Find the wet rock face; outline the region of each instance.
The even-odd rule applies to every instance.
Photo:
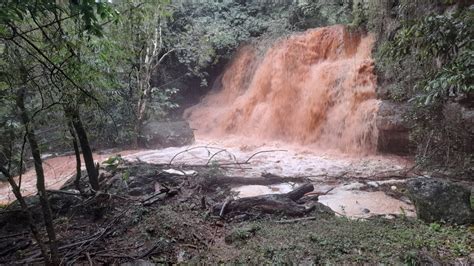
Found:
[[[404,154],[408,154],[410,150],[409,129],[407,124],[403,118],[408,109],[407,105],[402,104],[389,101],[382,101],[379,108],[377,115],[376,125],[379,131],[379,134],[377,146],[377,150],[384,153],[390,153],[403,155]]]
[[[443,179],[427,178],[420,178],[411,180],[406,184],[411,198],[415,206],[417,212],[418,218],[426,222],[438,222],[442,221],[454,224],[469,224],[473,222],[473,212],[470,203],[470,191],[462,186]]]
[[[187,121],[177,121],[175,122],[150,122],[143,127],[142,134],[143,135],[142,140],[143,144],[148,148],[155,148],[176,147],[188,145],[192,144],[194,141],[194,134]]]

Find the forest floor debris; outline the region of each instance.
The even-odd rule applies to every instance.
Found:
[[[216,172],[215,166],[205,166],[179,169],[184,171],[193,170],[198,174],[193,176],[164,172],[168,165],[155,165],[139,162],[125,163],[108,168],[102,183],[104,190],[95,196],[77,201],[75,193],[53,193],[54,197],[65,199],[52,201],[61,255],[64,263],[120,263],[141,260],[156,263],[198,262],[213,263],[225,262],[256,263],[266,263],[311,262],[315,263],[334,262],[391,262],[396,261],[408,263],[423,262],[428,258],[441,262],[472,262],[473,230],[468,227],[459,227],[423,223],[403,215],[387,220],[378,216],[362,220],[339,217],[319,209],[310,210],[301,217],[291,217],[284,214],[256,212],[222,217],[211,212],[212,207],[225,202],[233,194],[231,190],[236,184]],[[0,211],[0,243],[3,248],[0,263],[41,263],[42,259],[35,243],[16,219],[21,219],[13,207]],[[303,197],[317,202],[318,197],[311,194]],[[136,196],[130,195],[131,190],[137,192]],[[237,182],[242,180],[234,177]]]

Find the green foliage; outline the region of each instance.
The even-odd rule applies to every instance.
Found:
[[[297,4],[290,7],[289,21],[291,25],[297,29],[305,29],[318,27],[337,24],[348,24],[351,22],[353,14],[352,15],[353,3],[355,1],[349,0],[306,0],[304,1],[298,1]]]
[[[109,157],[108,159],[102,162],[102,163],[108,171],[114,171],[121,165],[125,162],[123,158],[122,158],[120,154],[117,154],[117,155]]]
[[[390,41],[382,44],[376,55],[378,68],[387,84],[382,85],[388,88],[390,97],[395,100],[411,102],[413,107],[407,119],[413,125],[411,136],[413,143],[417,143],[417,161],[425,166],[441,164],[450,168],[456,166],[457,170],[468,171],[473,159],[469,144],[471,137],[461,114],[464,106],[449,103],[457,102],[469,105],[471,101],[474,88],[474,74],[472,70],[474,62],[474,43],[472,37],[474,33],[472,26],[474,17],[474,11],[460,8],[453,11],[440,14],[434,13],[412,19],[403,20],[400,27],[395,33]]]
[[[254,236],[256,232],[260,230],[260,226],[254,224],[249,226],[239,227],[232,230],[225,238],[226,243],[230,243],[243,242],[249,239]]]
[[[37,136],[42,150],[61,150],[68,139],[63,136],[66,131],[63,106],[77,106],[97,100],[93,88],[105,80],[88,59],[87,54],[89,48],[86,41],[102,35],[104,20],[110,21],[116,18],[117,12],[108,4],[92,0],[76,1],[27,0],[22,1],[7,0],[0,2],[0,133],[3,137],[0,143],[0,163],[8,168],[15,175],[19,173],[21,164],[21,156],[25,157],[23,140],[24,128],[20,123],[15,105],[16,91],[23,87],[27,92],[25,100],[28,113],[32,121],[28,126],[37,130]]]
[[[208,178],[213,178],[221,176],[224,174],[224,169],[220,166],[219,162],[215,161],[211,161],[209,169],[207,175],[210,177]]]
[[[338,217],[331,217],[302,223],[288,224],[279,224],[267,221],[251,222],[240,226],[249,228],[253,225],[261,226],[257,237],[247,238],[244,245],[239,245],[240,253],[236,259],[242,263],[265,264],[284,262],[299,262],[309,260],[316,264],[340,264],[345,262],[372,263],[401,263],[405,262],[420,263],[422,259],[419,255],[421,250],[444,261],[448,261],[469,255],[472,250],[471,244],[472,233],[466,227],[454,227],[442,225],[428,225],[421,222],[409,219],[399,219],[389,220],[382,218],[374,218],[362,221]]]
[[[212,1],[206,4],[198,4],[194,5],[176,6],[174,13],[174,20],[169,30],[170,38],[168,42],[175,44],[178,49],[177,54],[179,62],[187,66],[190,72],[194,75],[204,78],[207,74],[202,71],[210,66],[215,65],[224,60],[229,59],[233,51],[242,43],[246,42],[266,32],[283,32],[289,27],[287,16],[287,12],[284,7],[267,8],[263,5],[256,4],[246,5],[231,1]],[[203,85],[207,85],[204,80]]]
[[[60,17],[63,13],[70,17],[77,17],[81,27],[86,32],[93,35],[102,36],[102,29],[101,20],[112,19],[117,16],[117,12],[108,4],[100,1],[91,0],[71,1],[63,1],[69,4],[62,3],[62,1],[44,0],[4,0],[0,5],[0,34],[7,34],[7,36],[14,36],[15,32],[10,32],[15,28],[15,24],[20,23],[20,24],[29,19],[36,19],[42,16],[50,15],[54,17]],[[39,31],[40,25],[37,26]]]
[[[368,21],[367,15],[368,11],[365,5],[360,1],[354,1],[353,6],[353,12],[352,10],[353,19],[350,25],[352,27],[358,28],[359,27],[365,27]]]
[[[170,110],[171,110],[176,108],[180,106],[173,101],[173,97],[178,93],[178,89],[174,88],[158,88],[154,87],[152,90],[153,99],[155,99],[150,105],[149,116],[162,118],[166,116]]]
[[[130,172],[128,171],[124,171],[122,174],[122,179],[124,182],[128,182],[130,178]]]
[[[440,98],[452,97],[461,94],[469,94],[474,92],[474,73],[472,70],[474,66],[474,49],[466,49],[457,54],[452,62],[445,66],[435,73],[431,79],[421,81],[419,86],[423,92],[421,96],[421,100],[424,100],[424,104],[427,105],[432,103],[436,100]]]
[[[169,0],[161,0],[156,2],[134,3],[123,3],[118,6],[128,14],[120,19],[116,25],[111,25],[108,29],[109,35],[105,41],[107,46],[113,51],[112,56],[105,54],[104,58],[110,66],[111,72],[115,74],[118,85],[114,89],[116,96],[114,111],[119,114],[118,119],[121,125],[124,125],[122,132],[130,132],[123,140],[132,138],[136,140],[139,135],[141,126],[146,119],[160,120],[164,118],[170,111],[178,106],[173,102],[173,98],[179,89],[159,86],[154,81],[158,73],[162,72],[163,62],[176,50],[172,45],[168,45],[166,41],[169,37],[167,30],[173,13]]]
[[[457,95],[461,93],[469,93],[473,91],[474,75],[471,70],[473,65],[474,46],[472,40],[474,33],[472,27],[474,16],[473,11],[457,12],[452,15],[430,15],[418,20],[406,21],[402,27],[396,34],[394,39],[388,46],[384,47],[384,55],[394,60],[404,59],[408,57],[414,57],[419,64],[428,67],[424,77],[414,88],[417,93],[416,98],[419,102],[427,105],[437,100],[443,101],[449,96]]]

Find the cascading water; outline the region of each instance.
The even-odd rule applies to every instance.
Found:
[[[377,130],[375,126],[375,117],[378,106],[375,93],[376,79],[371,52],[374,40],[371,36],[366,36],[352,32],[340,25],[309,30],[303,33],[293,35],[277,42],[267,51],[263,57],[259,57],[256,50],[250,46],[242,47],[227,68],[211,93],[204,98],[202,102],[186,111],[185,116],[196,130],[196,135],[217,138],[227,138],[231,135],[246,137],[253,140],[276,140],[307,145],[312,144],[319,148],[335,149],[347,152],[370,153],[374,151],[377,138]]]

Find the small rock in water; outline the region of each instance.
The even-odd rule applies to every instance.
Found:
[[[368,184],[367,185],[377,188],[379,185],[379,183],[375,181],[370,181],[366,183]]]
[[[366,208],[364,208],[363,207],[362,212],[366,214],[370,213],[370,210]]]

